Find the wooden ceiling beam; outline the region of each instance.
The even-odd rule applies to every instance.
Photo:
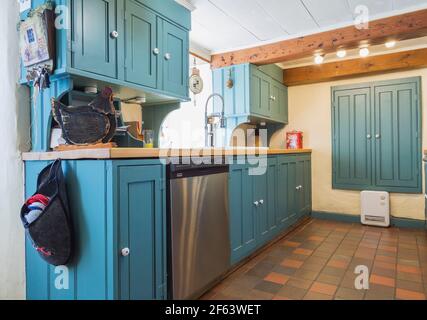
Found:
[[[352,49],[357,48],[362,44],[367,43],[371,45],[376,45],[381,44],[389,40],[407,40],[427,36],[427,9],[413,12],[382,19],[369,22],[369,28],[360,30],[353,26],[346,27],[334,30],[283,41],[276,43],[236,51],[213,55],[211,64],[213,68],[219,68],[244,63],[252,63],[258,65],[262,65],[283,62],[307,57],[312,55],[317,52],[326,54],[333,52],[340,48]]]
[[[364,76],[387,72],[408,70],[427,67],[427,49],[413,50],[383,55],[373,56],[365,58],[360,58],[310,66],[293,68],[284,70],[284,84],[288,86],[292,86],[309,84],[332,81]]]

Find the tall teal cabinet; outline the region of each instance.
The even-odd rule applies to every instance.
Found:
[[[422,128],[421,94],[420,78],[410,78],[390,81],[370,83],[332,88],[333,110],[332,115],[333,129],[333,186],[337,189],[364,190],[376,190],[406,193],[422,193],[422,152],[421,148]]]
[[[265,157],[264,174],[255,174],[252,170],[255,166],[251,164],[261,160],[261,167],[263,159],[251,158],[244,164],[239,164],[238,157],[230,167],[230,213],[231,255],[232,265],[237,264],[268,243],[288,230],[298,222],[311,213],[311,154],[302,154],[300,155],[282,155]]]
[[[69,288],[56,288],[57,269],[44,263],[27,240],[26,252],[27,300],[110,300],[115,299],[130,300],[163,299],[167,298],[166,261],[166,247],[165,168],[159,161],[151,160],[104,161],[99,160],[64,161],[63,166],[66,179],[76,238],[76,253],[72,262],[68,265],[69,278]],[[49,163],[45,161],[26,162],[26,197],[31,196],[35,192],[38,173]]]

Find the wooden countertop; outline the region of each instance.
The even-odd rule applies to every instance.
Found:
[[[292,150],[259,148],[246,148],[204,149],[155,149],[133,148],[113,148],[109,149],[83,149],[68,151],[38,152],[33,152],[23,153],[22,157],[24,161],[43,161],[59,159],[67,160],[88,159],[154,159],[173,157],[206,156],[215,156],[252,155],[266,154],[269,155],[292,154],[311,153],[311,149]]]

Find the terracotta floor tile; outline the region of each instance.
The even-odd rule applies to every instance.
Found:
[[[396,258],[394,257],[386,256],[377,254],[375,259],[377,260],[375,261],[378,261],[390,263],[396,263]]]
[[[425,292],[426,288],[422,283],[413,282],[409,281],[401,280],[398,279],[396,283],[396,287],[400,289],[408,290],[412,291],[421,292]]]
[[[365,292],[366,291],[353,289],[343,288],[342,287],[338,289],[335,296],[337,299],[348,300],[363,300],[365,293]]]
[[[306,249],[302,248],[299,248],[293,251],[294,254],[303,255],[310,256],[313,252],[313,250]]]
[[[397,267],[396,264],[392,263],[379,261],[375,261],[374,265],[374,269],[376,267],[384,269],[395,270],[396,270]]]
[[[282,285],[286,284],[289,281],[290,277],[288,276],[277,273],[271,272],[268,276],[263,279],[266,281],[267,281]]]
[[[318,293],[326,295],[333,296],[337,290],[337,286],[323,283],[319,282],[314,282],[312,286],[309,291]]]
[[[270,294],[276,295],[280,290],[283,286],[280,284],[275,283],[267,281],[263,281],[254,287],[255,290]]]
[[[334,285],[338,286],[341,282],[343,278],[344,277],[335,276],[321,273],[318,277],[317,280],[319,282]]]
[[[340,260],[331,260],[327,265],[328,267],[332,267],[337,268],[344,269],[348,267],[348,262]]]
[[[284,297],[289,299],[298,300],[302,300],[305,295],[306,295],[307,292],[308,291],[303,289],[294,287],[287,285],[285,285],[277,294],[276,296]]]
[[[325,300],[332,300],[333,298],[333,296],[329,295],[327,295],[311,291],[309,291],[305,296],[303,299],[304,300],[312,301]]]
[[[422,276],[417,274],[402,272],[397,272],[397,279],[402,280],[410,281],[420,283],[424,282],[423,281]]]
[[[409,273],[416,274],[420,275],[421,273],[421,269],[417,267],[404,265],[400,264],[398,264],[397,267],[397,271],[400,272],[404,272]]]
[[[370,278],[370,283],[384,286],[391,287],[395,287],[396,283],[396,280],[392,278],[386,277],[381,276],[373,274]]]
[[[312,236],[308,238],[309,241],[313,241],[320,242],[324,241],[325,239],[324,237],[316,236]]]
[[[287,285],[293,287],[302,289],[307,290],[310,288],[313,283],[313,281],[299,278],[295,278],[293,277],[288,281]]]
[[[397,299],[406,300],[426,300],[426,295],[423,293],[413,291],[397,288],[396,291],[396,297]]]
[[[304,262],[298,260],[286,259],[282,261],[281,265],[285,267],[293,268],[297,269],[301,267],[302,266]]]
[[[285,241],[284,243],[283,241],[283,246],[295,248],[299,247],[301,244],[301,243],[289,241]]]

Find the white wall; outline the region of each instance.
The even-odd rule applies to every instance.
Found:
[[[293,87],[289,88],[289,108],[290,124],[284,131],[299,130],[304,131],[304,138],[305,146],[313,149],[312,163],[313,181],[313,211],[320,211],[356,215],[360,214],[360,192],[332,190],[332,150],[331,127],[331,87],[339,85],[404,78],[409,77],[422,76],[423,149],[427,148],[427,114],[425,107],[427,100],[427,69],[413,71],[393,73],[354,79]],[[391,207],[392,215],[398,217],[425,220],[424,210],[425,206],[423,195],[391,194]],[[274,136],[273,146],[285,147],[284,132],[279,132]]]
[[[2,1],[2,7],[0,11],[0,29],[2,33],[0,45],[0,69],[2,73],[0,80],[0,95],[1,99],[0,108],[1,121],[0,130],[1,143],[0,162],[0,193],[2,197],[0,204],[0,299],[25,299],[24,252],[24,232],[19,218],[20,208],[23,198],[23,165],[20,158],[20,151],[25,149],[25,145],[28,141],[29,127],[29,122],[28,118],[29,108],[28,92],[17,84],[19,59],[17,30],[18,14],[18,5],[16,0]]]

